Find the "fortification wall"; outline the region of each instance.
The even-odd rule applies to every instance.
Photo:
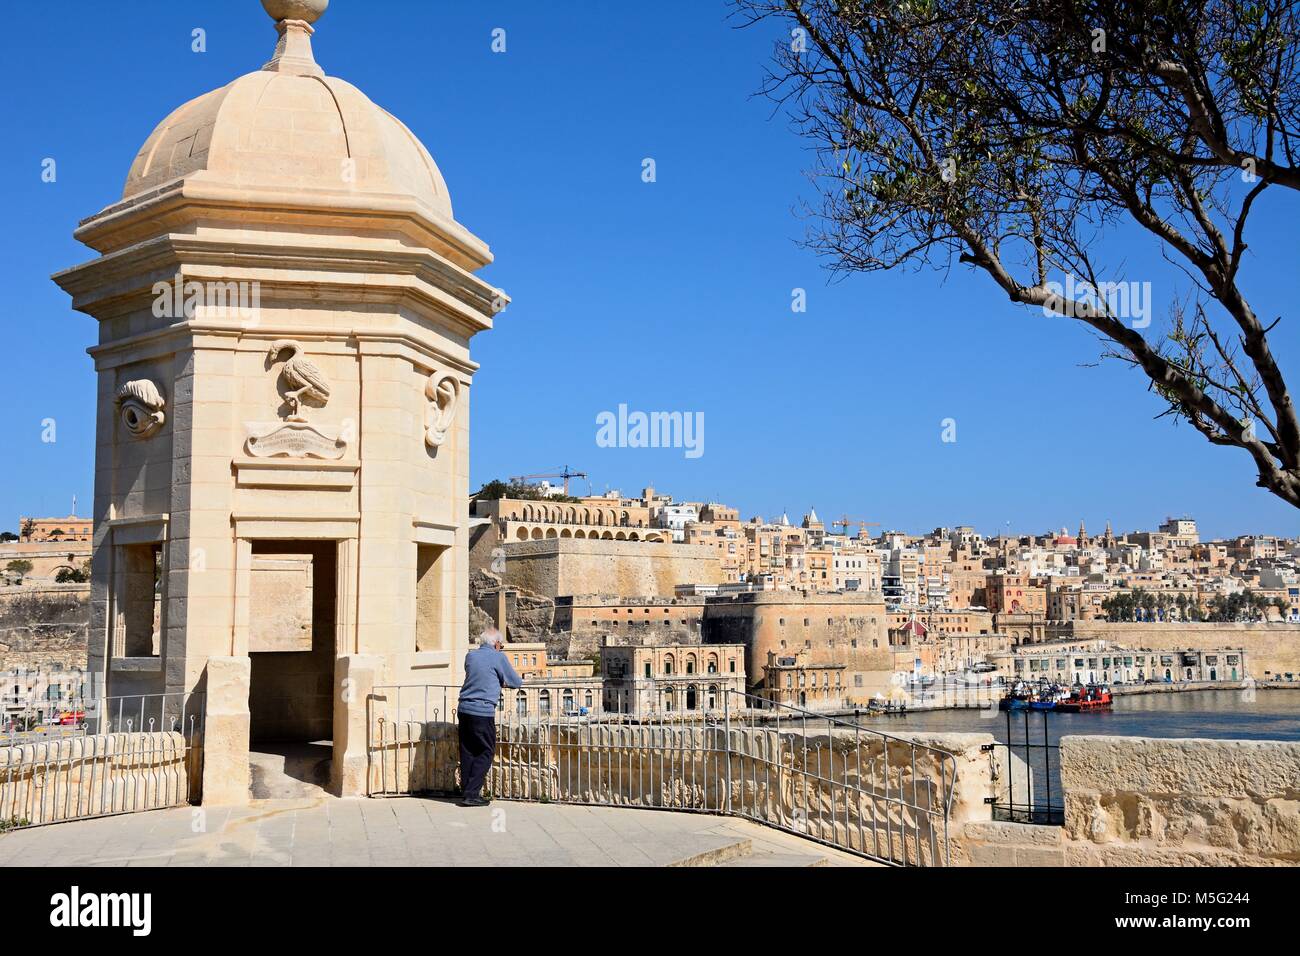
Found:
[[[561,595],[586,594],[612,594],[624,597],[672,597],[678,584],[717,584],[722,582],[722,571],[715,552],[706,546],[663,543],[560,538],[506,543],[503,580],[507,586],[519,587],[551,599]]]

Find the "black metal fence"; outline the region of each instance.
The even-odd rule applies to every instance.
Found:
[[[1052,725],[1052,711],[1026,710],[1005,712],[1005,739],[986,746],[986,750],[995,750],[1005,757],[1000,762],[1004,769],[1000,792],[987,800],[993,805],[994,819],[1022,823],[1060,825],[1064,820],[1064,803],[1060,777],[1059,734]]]

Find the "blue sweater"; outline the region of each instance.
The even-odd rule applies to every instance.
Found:
[[[502,687],[517,688],[522,685],[522,679],[512,667],[505,653],[487,645],[481,645],[466,654],[464,665],[465,679],[459,697],[459,711],[470,715],[490,717],[495,714]]]

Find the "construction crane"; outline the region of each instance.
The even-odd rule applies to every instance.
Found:
[[[880,522],[869,522],[858,519],[854,519],[846,514],[832,522],[832,527],[843,527],[846,534],[849,528],[854,524],[859,525],[859,537],[862,537],[867,527],[874,526],[880,526]]]
[[[570,471],[566,464],[561,470],[556,472],[535,474],[519,476],[512,476],[509,480],[513,483],[521,483],[534,480],[553,479],[563,479],[563,494],[569,498],[569,481],[573,478],[588,479],[587,473]]]

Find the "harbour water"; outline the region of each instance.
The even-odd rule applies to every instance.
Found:
[[[1001,712],[995,709],[971,709],[916,711],[900,716],[870,718],[868,725],[883,732],[926,731],[991,733],[1016,758],[1018,768],[1010,767],[994,810],[995,818],[1060,825],[1063,815],[1058,743],[1066,735],[1112,735],[1166,738],[1201,738],[1255,740],[1300,740],[1300,689],[1202,689],[1162,693],[1116,695],[1112,710],[1080,713],[1031,711]]]
[[[1196,738],[1300,740],[1300,689],[1264,689],[1196,690],[1169,693],[1117,695],[1111,711],[1080,713],[1049,713],[1046,722],[1047,741],[1055,745],[1061,736],[1076,734],[1101,734],[1168,738],[1189,737]],[[1044,715],[1039,712],[1021,712],[1010,714],[995,710],[963,709],[910,712],[904,716],[867,718],[866,725],[884,732],[907,730],[992,733],[999,741],[1023,741],[1027,727],[1032,742],[1043,743]]]

